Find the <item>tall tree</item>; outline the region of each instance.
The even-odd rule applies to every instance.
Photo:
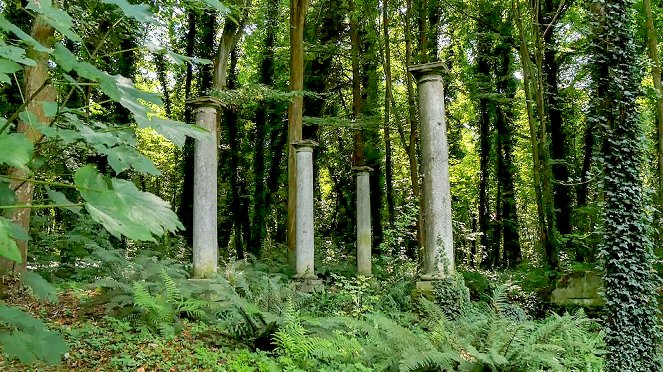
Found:
[[[45,113],[43,103],[48,102],[55,102],[56,91],[50,83],[49,72],[49,57],[47,53],[30,48],[27,53],[28,57],[35,61],[35,65],[25,67],[23,74],[24,78],[22,87],[25,109],[34,115],[34,119],[43,124],[50,124],[52,118]],[[16,204],[28,207],[14,209],[11,216],[13,221],[20,226],[27,232],[29,229],[32,209],[28,208],[32,203],[34,192],[34,183],[25,181],[29,173],[24,169],[11,168],[8,173],[13,180],[10,184],[10,188],[15,191]],[[54,41],[54,28],[41,17],[37,17],[33,21],[31,28],[31,37],[44,46],[51,46]],[[26,240],[19,240],[17,243],[21,253],[22,262],[15,262],[0,258],[0,266],[15,271],[22,271],[26,270],[28,245]],[[44,135],[36,129],[33,123],[20,120],[17,127],[17,131],[26,135],[33,144],[39,143]]]
[[[391,107],[393,99],[391,61],[391,46],[389,34],[390,23],[389,8],[389,4],[388,0],[382,0],[382,24],[384,51],[383,64],[383,68],[385,76],[385,91],[384,106],[383,133],[385,144],[385,174],[386,194],[388,217],[389,224],[393,227],[394,221],[395,206],[393,184],[394,179],[390,129],[391,121]]]
[[[295,248],[296,224],[296,185],[295,152],[292,144],[302,139],[303,101],[303,96],[297,93],[292,99],[288,111],[288,191],[287,242],[290,258],[294,253]],[[301,92],[303,89],[304,77],[304,30],[306,15],[310,1],[308,0],[290,0],[290,86],[289,88],[291,92]]]
[[[257,111],[256,116],[255,148],[254,155],[254,208],[249,250],[248,251],[259,258],[262,252],[263,243],[267,233],[266,226],[266,218],[270,205],[268,204],[265,169],[266,162],[264,149],[267,137],[273,131],[274,119],[273,105],[263,101]],[[259,82],[267,87],[272,87],[274,80],[275,67],[274,69],[276,40],[278,25],[278,18],[279,4],[278,0],[267,0],[266,16],[264,25],[266,32],[263,49],[263,54],[260,66]]]
[[[659,371],[662,367],[658,362],[657,351],[660,339],[660,327],[657,316],[658,310],[655,291],[657,282],[652,266],[651,242],[649,238],[641,171],[643,159],[642,136],[636,99],[639,95],[641,78],[633,32],[632,0],[605,0],[591,3],[594,19],[594,78],[598,89],[594,104],[596,115],[592,118],[605,132],[602,153],[604,203],[603,207],[604,229],[601,251],[605,264],[604,284],[606,301],[605,310],[606,341],[607,345],[606,371]]]

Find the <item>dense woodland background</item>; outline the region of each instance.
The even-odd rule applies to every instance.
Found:
[[[54,296],[55,290],[33,271],[55,284],[64,303],[90,302],[97,335],[123,335],[120,342],[110,336],[99,346],[79,345],[92,325],[55,321],[71,348],[70,367],[87,359],[73,350],[95,348],[103,369],[170,368],[156,364],[177,339],[199,343],[191,360],[173,359],[174,367],[228,370],[376,370],[392,368],[403,370],[658,370],[659,328],[656,296],[663,234],[663,97],[659,36],[663,29],[663,4],[658,1],[486,0],[316,0],[156,1],[141,5],[118,0],[42,2],[0,1],[0,207],[7,212],[0,222],[2,267],[22,274],[23,281]],[[428,297],[411,290],[417,277],[420,188],[417,87],[406,66],[443,60],[456,263],[460,274]],[[215,308],[186,277],[190,268],[193,183],[193,142],[206,134],[183,124],[195,121],[188,100],[205,95],[216,96],[228,105],[219,112],[219,249],[222,267]],[[308,295],[294,293],[287,288],[288,142],[297,139],[297,123],[303,123],[299,137],[320,142],[314,153],[316,265],[331,293]],[[25,299],[22,285],[5,278],[0,333],[6,356],[57,361],[61,356],[38,354],[54,335],[14,313],[19,307],[50,322],[64,317]],[[370,165],[375,281],[355,277],[355,181],[352,166]],[[579,314],[556,317],[550,313],[577,310],[550,304],[550,294],[562,277],[587,270],[604,275],[604,307],[589,309],[592,321]],[[132,346],[150,343],[135,334],[140,330],[165,335],[154,350],[141,357],[131,354]],[[336,315],[349,320],[313,325],[298,318]],[[123,362],[103,354],[111,344],[129,355]],[[291,59],[299,35],[303,38],[304,64]],[[207,316],[209,320],[194,331],[188,321]],[[115,318],[103,317],[99,304],[109,305]],[[32,327],[48,333],[43,340],[30,336]],[[16,348],[37,349],[30,358]],[[410,350],[397,343],[408,339]]]

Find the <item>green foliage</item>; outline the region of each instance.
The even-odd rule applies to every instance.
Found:
[[[465,285],[464,280],[461,274],[456,273],[455,275],[446,277],[440,280],[436,280],[434,283],[434,291],[433,291],[435,303],[438,304],[448,318],[455,318],[463,313],[464,309],[470,304],[470,295],[469,290]]]
[[[156,331],[167,337],[172,337],[177,331],[176,327],[181,316],[185,315],[193,319],[201,319],[205,317],[210,305],[208,301],[191,298],[184,299],[177,285],[171,277],[167,274],[165,270],[161,270],[161,276],[162,286],[160,291],[153,294],[141,284],[136,281],[133,285],[133,295],[132,293],[134,311],[138,312],[138,319],[148,325],[151,330]]]
[[[26,170],[27,166],[33,155],[34,149],[32,143],[24,136],[16,133],[8,135],[0,132],[0,164],[5,164],[20,169]]]
[[[18,359],[23,363],[32,363],[38,360],[42,360],[50,364],[58,364],[63,354],[68,351],[68,347],[58,333],[53,331],[49,331],[47,327],[44,323],[21,310],[16,308],[0,304],[0,344],[2,347],[2,352],[9,357]]]
[[[633,1],[600,0],[594,3],[593,25],[594,33],[592,42],[596,96],[593,102],[592,114],[588,119],[601,129],[604,135],[601,161],[603,169],[602,189],[604,193],[603,214],[603,238],[600,255],[605,266],[604,282],[606,303],[605,308],[606,341],[608,352],[605,368],[609,371],[656,371],[662,368],[656,355],[662,339],[656,301],[656,288],[661,284],[653,269],[652,247],[643,180],[643,136],[637,99],[641,92],[641,65],[637,59],[638,52],[633,33]]]
[[[123,235],[136,240],[154,240],[153,235],[162,235],[167,231],[173,232],[183,227],[168,203],[149,193],[139,191],[133,183],[118,179],[112,179],[110,185],[97,171],[93,166],[88,165],[78,170],[75,175],[75,183],[80,189],[81,195],[85,201],[85,207],[93,219],[100,223],[112,234],[118,237]]]

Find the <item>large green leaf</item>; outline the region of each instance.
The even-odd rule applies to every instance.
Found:
[[[49,53],[51,49],[44,46],[22,30],[18,27],[9,21],[0,14],[0,28],[6,32],[10,32],[17,36],[20,40],[29,45],[37,51]]]
[[[181,148],[184,144],[186,136],[201,140],[206,140],[211,138],[211,134],[203,128],[193,125],[166,119],[152,118],[152,120],[138,123],[140,127],[149,127],[153,129],[177,146]]]
[[[132,168],[139,172],[146,173],[158,176],[162,174],[155,166],[149,158],[142,154],[132,147],[124,145],[121,145],[99,151],[107,156],[109,164],[113,169],[118,174],[130,168]]]
[[[50,25],[56,30],[71,40],[78,42],[82,41],[79,35],[73,31],[73,19],[64,11],[52,6],[52,0],[30,0],[27,9],[32,10],[40,14],[43,20]]]
[[[80,188],[81,195],[85,201],[86,209],[94,220],[100,223],[112,234],[118,237],[122,235],[135,240],[154,240],[154,235],[161,235],[167,231],[175,232],[183,227],[168,203],[152,194],[139,191],[132,182],[118,179],[111,179],[109,184],[107,180],[99,174],[93,166],[89,165],[79,169],[75,175],[75,185]]]
[[[59,191],[53,190],[50,187],[46,186],[46,190],[49,197],[54,204],[59,205],[70,205],[72,206],[62,207],[61,208],[72,212],[79,215],[81,214],[82,207],[76,206],[67,198],[65,194]]]
[[[16,199],[14,190],[11,189],[9,182],[4,181],[0,181],[0,206],[7,206],[14,205]]]
[[[150,23],[157,24],[156,20],[153,16],[151,11],[149,5],[145,4],[132,4],[125,0],[102,0],[103,3],[109,4],[113,4],[119,7],[124,14],[128,17],[144,23]]]
[[[57,364],[61,361],[61,357],[68,351],[68,347],[62,338],[58,333],[48,330],[45,324],[39,320],[34,318],[18,308],[0,305],[0,323],[4,326],[1,328],[12,330],[10,333],[6,331],[0,332],[0,343],[3,353],[9,357],[19,359],[22,363],[27,364],[34,362],[36,360],[42,360],[50,364]]]
[[[9,60],[13,61],[20,64],[32,66],[36,66],[36,61],[26,56],[26,51],[24,48],[8,45],[0,40],[0,57]]]
[[[58,299],[57,295],[57,291],[55,287],[38,274],[31,271],[26,271],[21,274],[21,279],[24,285],[28,286],[36,297],[43,300],[43,299],[47,300],[52,303],[57,303]]]
[[[11,134],[0,134],[0,164],[6,164],[13,167],[24,170],[28,170],[27,166],[33,156],[34,148],[32,143],[25,135],[17,133]]]
[[[21,70],[21,66],[18,64],[16,62],[4,59],[0,59],[0,82],[7,83],[7,84],[11,83],[11,78],[9,75]]]
[[[21,253],[12,235],[12,228],[9,220],[2,217],[0,217],[0,256],[12,261],[18,262],[22,262],[22,258]]]

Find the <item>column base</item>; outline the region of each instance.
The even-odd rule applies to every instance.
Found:
[[[434,291],[434,283],[439,280],[449,277],[443,273],[437,273],[435,274],[424,274],[420,276],[420,280],[416,282],[416,287],[418,290],[429,291]]]
[[[297,291],[306,293],[321,292],[324,290],[323,280],[315,278],[299,278],[293,277],[289,283],[289,287]]]

